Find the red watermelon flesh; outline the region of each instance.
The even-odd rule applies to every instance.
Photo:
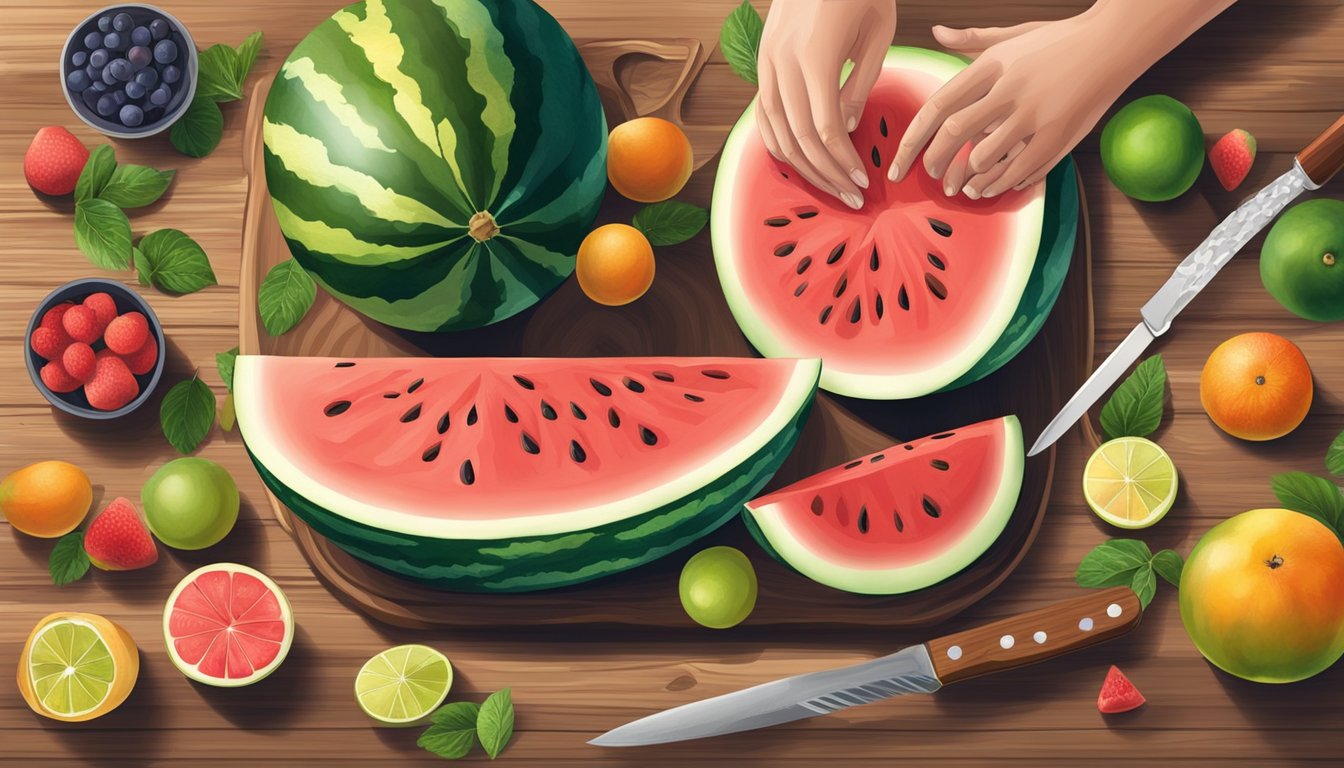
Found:
[[[1098,696],[1097,705],[1100,712],[1106,714],[1114,714],[1126,712],[1136,709],[1146,703],[1146,698],[1116,666],[1112,665],[1109,670]]]
[[[170,642],[174,663],[191,678],[216,685],[242,685],[263,677],[283,660],[293,636],[293,627],[287,603],[275,584],[259,573],[241,566],[223,564],[202,569],[185,578],[169,600],[164,630]]]

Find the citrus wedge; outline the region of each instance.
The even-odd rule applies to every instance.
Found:
[[[355,694],[360,707],[373,719],[386,725],[407,726],[422,723],[442,704],[451,688],[453,673],[449,660],[435,649],[420,644],[408,644],[387,649],[374,656],[363,665],[355,680]]]
[[[75,722],[96,718],[116,708],[129,694],[138,675],[138,656],[134,643],[122,628],[102,617],[91,614],[57,613],[45,618],[34,628],[22,653],[18,673],[19,688],[30,707],[39,714],[54,719]]]
[[[1163,518],[1172,507],[1178,490],[1178,477],[1174,463],[1161,447],[1149,440],[1139,437],[1121,437],[1101,445],[1087,463],[1084,471],[1083,490],[1088,505],[1101,519],[1114,526],[1126,529],[1141,529],[1151,526]]]

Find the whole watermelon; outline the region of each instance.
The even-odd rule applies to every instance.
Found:
[[[571,39],[551,16],[529,0],[369,0],[342,8],[301,41],[281,67],[266,103],[264,129],[266,177],[279,223],[295,258],[325,289],[361,313],[391,326],[420,331],[441,331],[477,327],[498,321],[531,306],[572,274],[576,249],[593,221],[605,187],[606,123],[596,89]]]

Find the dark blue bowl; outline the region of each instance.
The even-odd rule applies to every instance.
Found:
[[[120,282],[101,278],[85,278],[70,282],[54,290],[39,303],[28,324],[24,337],[24,349],[26,366],[34,385],[53,406],[69,414],[93,420],[108,420],[124,416],[136,410],[149,399],[161,379],[167,351],[161,324],[148,302],[136,292]],[[51,390],[41,381],[40,370],[47,361],[34,352],[29,341],[44,314],[55,305],[68,301],[79,302],[85,297],[98,292],[106,292],[113,298],[119,314],[131,311],[140,311],[145,317],[160,351],[153,370],[136,377],[140,387],[140,394],[132,401],[116,411],[102,411],[91,407],[81,388],[72,393],[58,393]],[[93,345],[96,350],[103,348],[101,340]]]

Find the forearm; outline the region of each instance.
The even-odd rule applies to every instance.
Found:
[[[1099,0],[1083,15],[1099,32],[1099,41],[1106,43],[1096,51],[1104,63],[1122,70],[1129,70],[1135,78],[1225,9],[1234,4],[1235,0]]]

